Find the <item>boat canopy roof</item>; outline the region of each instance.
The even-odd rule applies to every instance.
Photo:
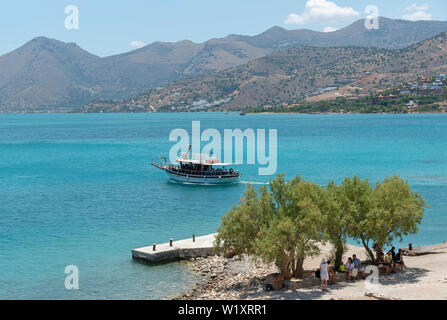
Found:
[[[198,164],[202,165],[219,166],[226,166],[235,165],[232,163],[224,163],[212,156],[205,154],[192,154],[190,155],[183,155],[183,156],[176,159],[176,161],[181,163]]]

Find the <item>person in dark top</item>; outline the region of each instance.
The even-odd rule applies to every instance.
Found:
[[[374,242],[372,246],[373,250],[376,252],[378,249],[378,243],[376,242]]]
[[[402,249],[399,249],[398,253],[396,254],[394,262],[395,262],[396,268],[399,267],[402,269],[404,269],[406,266],[403,259],[403,254]]]

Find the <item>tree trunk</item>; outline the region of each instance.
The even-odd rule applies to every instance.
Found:
[[[304,270],[303,266],[304,260],[303,258],[297,258],[296,261],[293,276],[295,278],[303,278],[304,274]]]
[[[281,274],[283,275],[285,279],[290,279],[292,278],[291,269],[291,261],[290,259],[285,252],[281,252],[281,258],[279,266]]]
[[[382,248],[382,244],[378,243],[378,245],[376,253],[376,261],[378,261],[381,259],[382,251],[383,253]]]
[[[361,238],[362,243],[364,246],[370,257],[372,262],[375,263],[376,261],[376,259],[373,252],[369,247],[364,238]]]
[[[283,263],[281,266],[280,271],[281,273],[284,277],[284,279],[291,279],[290,267],[290,263]]]
[[[344,250],[344,246],[343,244],[340,240],[336,243],[335,248],[336,246],[335,257],[335,270],[338,270],[342,264],[343,263],[342,261]]]

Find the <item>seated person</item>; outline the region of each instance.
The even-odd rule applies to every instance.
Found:
[[[360,266],[361,262],[354,253],[352,260],[354,264],[353,274],[355,278],[355,280],[357,279],[357,275],[359,266]]]
[[[387,255],[390,251],[391,252],[393,260],[394,261],[396,253],[395,252],[395,247],[393,247],[388,251]]]
[[[335,273],[333,269],[330,265],[330,263],[331,261],[326,262],[328,263],[329,269],[328,268],[329,272],[329,284],[335,284]]]
[[[397,269],[399,267],[400,269],[404,269],[406,267],[404,262],[403,259],[403,254],[402,249],[399,249],[399,250],[395,257],[394,261],[395,265],[395,269]]]
[[[352,279],[355,280],[355,278],[352,273],[353,273],[354,268],[354,264],[352,258],[349,257],[348,260],[345,265],[345,270],[347,273],[347,278],[348,280]]]
[[[352,261],[353,261],[355,269],[356,268],[358,268],[361,263],[361,262],[354,253],[353,257]]]
[[[358,273],[361,277],[362,279],[366,279],[366,272],[365,268],[361,262],[358,268]]]
[[[385,254],[382,252],[378,260],[378,266],[379,270],[384,271],[388,274],[390,273],[390,268],[385,262]]]
[[[390,272],[394,272],[394,263],[391,251],[389,251],[387,255],[384,258],[384,264],[385,264],[390,268]]]

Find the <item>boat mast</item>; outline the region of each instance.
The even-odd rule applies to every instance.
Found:
[[[184,155],[184,159],[188,159],[188,156],[190,149],[191,151],[192,145],[189,145],[189,147],[187,151]]]

